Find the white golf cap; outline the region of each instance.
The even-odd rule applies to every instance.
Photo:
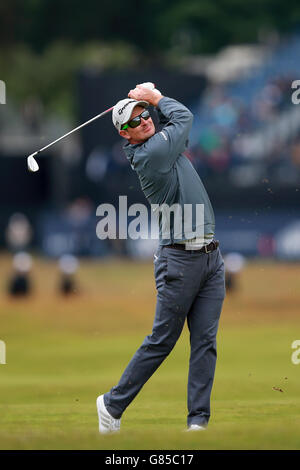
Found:
[[[113,109],[112,118],[114,126],[119,130],[121,130],[121,126],[130,120],[131,115],[133,110],[136,106],[141,106],[145,108],[149,106],[149,103],[146,101],[139,101],[132,99],[127,98],[127,99],[120,100],[114,107]]]

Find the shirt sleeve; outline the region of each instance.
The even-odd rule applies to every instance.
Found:
[[[188,137],[193,121],[193,115],[186,107],[177,101],[168,97],[164,97],[158,102],[157,110],[160,118],[160,122],[164,124],[164,126],[160,132],[158,132],[144,144],[144,149],[149,158],[148,163],[150,165],[154,168],[167,170],[171,168],[181,153],[185,152],[188,142]]]

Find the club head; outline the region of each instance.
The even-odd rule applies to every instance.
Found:
[[[27,159],[27,166],[29,171],[33,172],[37,172],[39,169],[39,167],[32,153]]]

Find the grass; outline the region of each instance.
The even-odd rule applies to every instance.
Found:
[[[55,264],[36,258],[34,268],[35,292],[32,298],[13,301],[5,295],[5,281],[10,271],[9,257],[2,256],[0,263],[1,292],[0,297],[0,339],[5,341],[7,348],[7,365],[0,365],[0,449],[257,449],[299,449],[300,403],[299,377],[300,367],[291,363],[291,342],[300,337],[299,301],[299,264],[248,263],[240,279],[240,290],[234,294],[228,294],[224,304],[218,336],[218,359],[212,398],[212,415],[209,427],[204,433],[185,433],[186,415],[186,387],[189,350],[187,328],[183,333],[172,353],[145,386],[124,414],[122,420],[122,432],[118,435],[103,436],[98,434],[95,401],[97,396],[115,385],[129,360],[144,338],[151,330],[155,301],[152,264],[117,261],[101,263],[82,262],[78,277],[80,292],[68,299],[59,296],[55,291],[58,273]]]

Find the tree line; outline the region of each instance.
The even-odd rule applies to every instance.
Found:
[[[300,25],[300,2],[293,0],[286,2],[279,0],[252,0],[248,2],[241,0],[88,0],[3,0],[0,4],[0,43],[2,47],[22,42],[40,54],[53,41],[66,40],[78,43],[99,40],[108,42],[121,41],[136,46],[146,54],[156,56],[163,52],[174,48],[180,53],[213,53],[226,44],[245,42],[255,42],[260,34],[270,31],[288,32]]]

